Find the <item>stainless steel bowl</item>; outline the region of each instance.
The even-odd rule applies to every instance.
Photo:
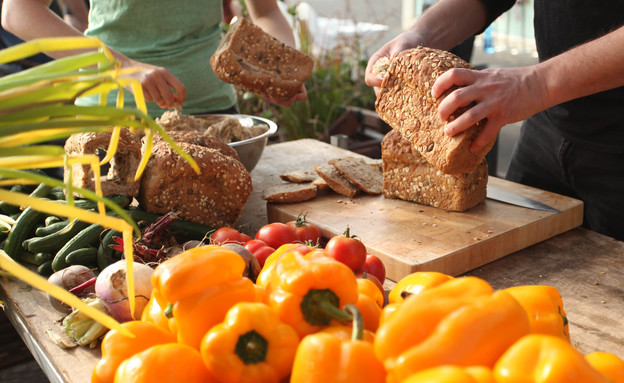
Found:
[[[277,125],[273,121],[260,117],[238,114],[212,114],[206,115],[193,116],[200,118],[216,123],[227,118],[234,118],[238,119],[241,125],[246,128],[266,127],[266,132],[249,139],[229,143],[228,145],[234,148],[237,152],[243,165],[250,172],[254,169],[260,159],[269,137],[277,132]]]

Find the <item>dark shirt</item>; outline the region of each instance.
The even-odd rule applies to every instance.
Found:
[[[595,39],[624,25],[624,0],[534,0],[534,22],[536,45],[540,61],[546,60],[581,44]],[[565,137],[573,141],[593,146],[597,149],[624,153],[624,86],[562,103],[543,112],[552,125]],[[515,0],[482,0],[487,10],[487,18],[490,23],[514,4]]]

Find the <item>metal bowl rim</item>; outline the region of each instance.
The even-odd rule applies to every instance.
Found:
[[[241,146],[258,141],[265,139],[276,133],[278,128],[276,123],[266,118],[249,115],[241,114],[203,114],[201,115],[196,115],[197,118],[207,117],[230,118],[236,118],[240,120],[248,118],[255,122],[260,122],[268,126],[268,130],[262,134],[245,140],[237,141],[228,143],[229,146],[234,147]]]

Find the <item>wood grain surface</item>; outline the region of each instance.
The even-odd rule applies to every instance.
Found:
[[[349,198],[331,191],[323,192],[313,200],[290,204],[267,203],[268,222],[287,222],[304,213],[308,221],[319,227],[323,236],[327,238],[342,234],[349,225],[351,234],[357,235],[366,245],[369,253],[379,256],[386,265],[388,278],[395,280],[416,271],[437,271],[452,275],[459,275],[487,263],[582,225],[583,207],[582,201],[493,177],[487,183],[539,201],[561,210],[557,213],[529,209],[488,199],[483,203],[465,212],[448,212],[444,210],[407,201],[386,198],[382,195],[372,195],[362,194]],[[351,156],[351,152],[338,151],[338,157]],[[327,162],[318,157],[311,160],[320,163]]]

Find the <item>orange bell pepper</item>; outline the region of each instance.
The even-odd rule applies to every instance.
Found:
[[[624,383],[624,361],[614,354],[605,352],[593,352],[585,356],[585,358],[593,368],[597,370],[611,383]]]
[[[310,252],[304,256],[297,252],[285,252],[276,266],[274,277],[266,289],[265,302],[276,311],[281,321],[290,325],[295,329],[300,337],[313,333],[335,322],[334,319],[350,321],[350,316],[339,310],[345,305],[355,303],[358,296],[356,278],[352,270],[345,265],[328,256],[321,250]]]
[[[325,332],[318,332],[307,336],[303,338],[297,350],[290,380],[291,383],[347,383],[356,382],[381,383],[385,382],[385,372],[382,363],[375,357],[373,346],[370,342],[363,340],[363,328],[360,315],[354,305],[348,305],[344,308],[353,314],[353,321],[352,338],[348,340]]]
[[[124,335],[113,329],[107,332],[102,341],[101,348],[102,354],[101,358],[94,367],[91,378],[92,383],[113,383],[116,370],[122,362],[135,354],[145,350],[155,345],[175,342],[175,336],[168,331],[161,328],[151,322],[139,321],[131,321],[120,324],[136,336],[131,338]]]
[[[188,383],[206,383],[217,382],[204,365],[198,351],[190,346],[178,343],[170,343],[153,346],[136,354],[122,362],[115,374],[115,383],[177,383],[181,382]]]
[[[269,307],[262,303],[238,303],[229,310],[223,322],[218,324],[208,331],[202,341],[200,350],[203,361],[212,375],[217,376],[220,382],[278,382],[289,375],[300,338],[292,327],[279,321],[276,313]]]
[[[383,295],[375,283],[368,279],[361,278],[357,278],[358,292],[358,299],[355,304],[363,317],[364,327],[367,330],[375,332],[378,327],[383,305],[384,299]]]
[[[149,300],[142,313],[141,318],[142,321],[152,322],[153,323],[164,330],[165,330],[174,334],[177,332],[172,330],[174,318],[168,318],[165,312],[167,308],[167,304],[162,297],[159,297],[159,292],[155,290],[152,290],[152,294]]]
[[[493,368],[493,372],[497,383],[568,383],[572,382],[593,383],[607,383],[608,381],[595,369],[591,365],[578,350],[573,347],[570,343],[558,336],[539,334],[529,334],[516,342],[502,355]]]
[[[316,333],[324,333],[332,335],[341,339],[345,341],[352,339],[353,328],[349,325],[333,325],[328,327],[327,327],[320,330]],[[362,340],[372,343],[374,342],[375,333],[364,328]]]
[[[437,286],[454,278],[452,276],[437,272],[415,272],[408,275],[399,280],[389,293],[388,298],[388,303],[397,303],[402,302],[405,294],[417,294],[429,288]]]
[[[415,373],[401,383],[497,383],[490,369],[480,366],[461,367],[457,366],[446,365],[431,368]]]
[[[262,287],[266,287],[273,278],[275,274],[275,269],[278,262],[282,255],[287,252],[295,251],[299,248],[306,245],[295,243],[290,243],[282,245],[278,248],[271,254],[267,258],[256,280],[256,284]],[[315,249],[310,247],[310,250]]]
[[[172,305],[171,311],[177,331],[178,342],[189,345],[199,350],[201,339],[210,328],[223,320],[227,311],[237,302],[253,302],[256,297],[256,290],[252,281],[243,277],[245,262],[238,254],[230,250],[217,246],[202,246],[185,251],[161,263],[154,271],[152,278],[152,283],[156,294]]]
[[[568,321],[563,305],[562,297],[557,289],[551,286],[539,285],[527,285],[523,286],[517,286],[503,289],[512,295],[523,307],[527,311],[532,333],[552,335],[561,337],[569,342],[570,340]]]
[[[529,333],[530,329],[526,312],[510,294],[500,291],[494,292],[488,283],[476,277],[463,277],[453,279],[405,299],[394,313],[381,324],[376,334],[374,345],[377,357],[383,362],[388,372],[388,382],[399,382],[416,372],[436,366],[447,365],[467,366],[476,365],[491,367],[507,348],[520,338]]]

